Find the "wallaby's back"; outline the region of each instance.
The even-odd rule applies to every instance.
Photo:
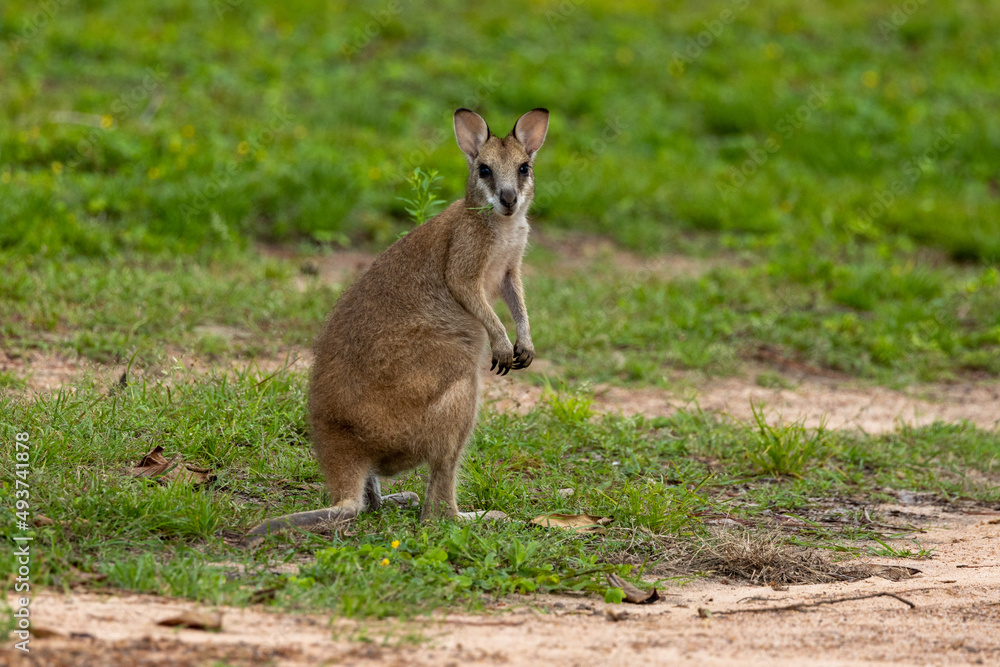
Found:
[[[457,226],[465,233],[477,232],[461,224],[460,217],[477,215],[464,211],[464,200],[459,200],[439,215],[415,229],[384,251],[340,298],[316,343],[309,402],[311,422],[334,418],[366,442],[389,441],[397,448],[406,448],[422,413],[457,381],[477,374],[486,356],[486,334],[481,324],[454,298],[446,283],[448,248]]]

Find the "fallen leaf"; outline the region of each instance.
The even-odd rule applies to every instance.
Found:
[[[624,610],[619,611],[618,610],[606,610],[605,614],[608,619],[614,622],[619,622],[625,620],[629,617],[629,613]]]
[[[618,576],[617,574],[610,573],[605,576],[610,586],[622,589],[625,595],[624,601],[635,604],[651,604],[661,598],[655,588],[649,593],[645,592]]]
[[[164,449],[158,445],[144,456],[133,470],[132,477],[162,480],[177,480],[191,483],[196,485],[206,483],[216,479],[211,469],[199,467],[192,464],[184,464],[182,454],[177,454],[168,459],[163,455]]]
[[[919,569],[903,566],[884,566],[874,570],[871,574],[892,581],[897,581],[909,579],[921,573]]]
[[[44,626],[33,625],[30,629],[31,634],[34,638],[41,639],[55,637],[62,637],[66,636],[62,633]]]
[[[218,612],[210,612],[199,610],[187,610],[176,616],[160,621],[158,625],[173,627],[179,627],[192,629],[216,631],[221,630],[222,626],[222,614]]]
[[[138,465],[133,471],[133,476],[138,477],[155,477],[160,476],[172,471],[176,467],[181,456],[179,454],[168,460],[163,454],[164,450],[163,447],[158,445],[152,450],[143,456]]]
[[[610,523],[611,519],[584,514],[573,515],[556,513],[537,516],[530,523],[546,527],[554,527],[572,530],[577,532],[594,533],[605,533],[604,524]]]
[[[35,514],[32,520],[33,526],[40,527],[55,525],[72,527],[76,525],[89,525],[90,521],[86,519],[79,518],[75,518],[71,520],[54,520],[42,514]]]

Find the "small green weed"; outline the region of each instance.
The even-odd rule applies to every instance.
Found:
[[[411,217],[417,225],[421,225],[434,215],[433,210],[446,201],[437,197],[435,184],[442,179],[437,170],[432,169],[426,172],[418,167],[406,178],[412,190],[412,195],[408,197],[397,197],[406,205],[405,210]]]
[[[562,423],[566,425],[583,424],[595,414],[592,408],[593,397],[588,387],[582,386],[570,392],[560,393],[553,391],[551,385],[547,385],[545,395],[545,404],[553,416]]]
[[[25,380],[20,377],[13,370],[8,370],[4,371],[0,371],[0,389],[23,389],[26,385]]]
[[[828,435],[822,426],[814,430],[806,429],[801,422],[775,426],[767,423],[761,406],[751,403],[756,429],[746,446],[746,453],[753,470],[759,474],[781,476],[801,477],[810,468],[821,464],[830,455],[825,446]]]
[[[759,386],[772,389],[794,389],[795,383],[778,373],[770,371],[764,371],[756,375],[755,382]]]
[[[868,547],[868,551],[871,555],[894,558],[923,560],[933,558],[934,548],[929,549],[922,547],[915,539],[913,543],[916,548],[912,549],[905,547],[896,547],[889,544],[879,537],[872,538],[881,546],[877,547]]]

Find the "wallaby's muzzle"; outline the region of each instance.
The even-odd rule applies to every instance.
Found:
[[[499,201],[501,205],[501,213],[508,216],[514,214],[518,200],[516,191],[512,189],[503,189],[499,195]]]

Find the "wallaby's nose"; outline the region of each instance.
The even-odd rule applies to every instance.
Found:
[[[515,191],[510,189],[505,189],[500,192],[499,199],[501,204],[508,209],[512,209],[517,203],[517,195]]]

